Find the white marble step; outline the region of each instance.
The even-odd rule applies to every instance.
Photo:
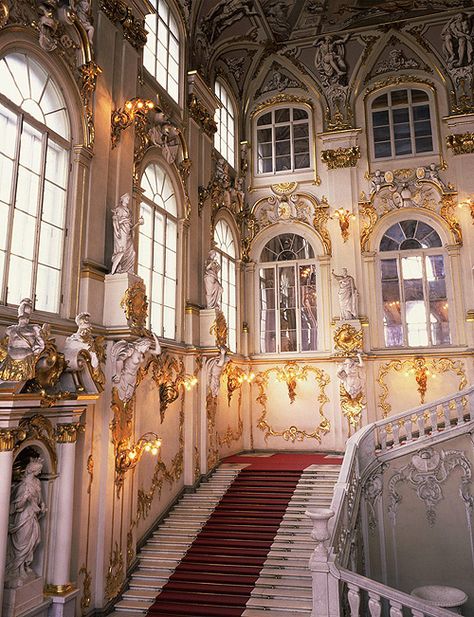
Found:
[[[303,599],[289,599],[285,600],[269,598],[262,598],[251,596],[246,605],[246,608],[252,608],[277,609],[281,610],[284,607],[294,612],[292,613],[297,615],[299,611],[311,611],[312,605],[311,600]]]
[[[153,602],[144,602],[136,600],[120,600],[115,606],[115,610],[119,612],[123,610],[133,612],[136,614],[139,613],[146,613]]]
[[[255,587],[251,594],[252,598],[289,600],[293,599],[304,600],[312,600],[312,593],[311,588],[307,589],[296,588],[270,587],[259,586]]]
[[[262,587],[266,589],[273,589],[273,588],[293,590],[294,589],[302,589],[307,590],[308,588],[308,577],[300,578],[292,578],[288,576],[281,576],[261,575],[258,579],[255,585],[258,588]],[[309,580],[311,580],[310,576]]]
[[[300,617],[310,616],[311,612],[306,610],[298,610],[297,613],[294,613],[291,608],[286,610],[282,609],[283,610],[271,610],[255,608],[247,608],[242,615],[242,617],[292,617],[293,614],[297,614]]]

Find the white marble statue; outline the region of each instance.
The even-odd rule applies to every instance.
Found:
[[[39,325],[29,323],[33,308],[32,299],[26,298],[20,301],[18,309],[18,324],[7,327],[5,331],[5,335],[8,341],[5,357],[0,364],[0,380],[5,381],[19,381],[33,379],[35,375],[35,366],[39,355],[45,347],[45,342],[42,329]]]
[[[148,134],[150,139],[154,145],[161,147],[164,158],[170,164],[174,163],[176,159],[180,145],[179,136],[179,129],[170,122],[168,117],[164,112],[160,111],[155,114],[153,126],[151,128]]]
[[[91,12],[91,0],[77,0],[74,7],[78,18],[85,31],[86,31],[89,42],[92,44],[93,40],[94,30],[94,26],[92,25]]]
[[[221,376],[226,364],[228,363],[230,359],[227,355],[227,348],[223,345],[220,349],[218,356],[209,360],[208,369],[208,385],[210,392],[213,397],[217,397],[219,393]]]
[[[6,570],[7,587],[17,587],[22,585],[25,579],[34,576],[32,566],[35,551],[41,540],[41,532],[39,518],[45,513],[45,505],[42,499],[41,483],[38,477],[42,470],[43,462],[42,458],[31,458],[25,469],[23,476],[20,481],[13,485],[10,504],[10,514],[8,534],[8,546]]]
[[[363,362],[360,354],[357,354],[357,359],[353,357],[351,358],[346,358],[341,364],[337,372],[337,376],[340,380],[345,390],[351,399],[356,399],[361,393],[363,391],[364,385]]]
[[[465,14],[459,13],[451,18],[444,27],[441,33],[443,40],[443,51],[449,68],[467,66],[472,64],[474,56],[473,38],[469,21]]]
[[[76,316],[75,320],[78,327],[77,332],[66,338],[64,348],[65,359],[68,363],[67,371],[75,371],[80,370],[78,363],[79,359],[78,354],[84,350],[90,353],[92,369],[98,369],[100,361],[96,349],[94,339],[92,335],[92,327],[90,319],[90,313],[86,312],[81,312]]]
[[[135,251],[133,241],[133,230],[144,222],[142,217],[134,224],[132,220],[132,213],[129,206],[130,200],[130,195],[126,193],[120,197],[119,204],[112,211],[112,215],[114,239],[114,250],[112,258],[111,274],[128,272],[133,273],[135,265]]]
[[[384,176],[381,171],[382,170],[377,169],[374,173],[371,179],[371,190],[376,192],[376,193],[380,191],[381,186],[385,184],[385,180]]]
[[[341,320],[347,320],[356,319],[358,315],[358,311],[357,307],[358,303],[358,294],[353,277],[347,274],[347,268],[343,268],[341,275],[337,275],[332,269],[332,274],[339,284],[339,288],[338,292],[340,308],[340,316]]]
[[[345,81],[347,74],[347,66],[345,60],[345,44],[349,38],[348,35],[342,38],[328,35],[316,43],[316,50],[315,63],[320,72],[324,82],[327,84],[341,84]]]
[[[219,276],[221,267],[217,258],[218,254],[214,249],[211,249],[207,258],[205,267],[204,282],[206,298],[206,308],[211,309],[220,309],[222,297],[223,289]]]
[[[135,341],[118,341],[112,348],[111,353],[113,365],[113,373],[112,380],[115,385],[119,397],[122,402],[126,403],[133,397],[136,387],[136,381],[138,370],[144,359],[147,352],[150,351],[153,344],[153,340],[149,338],[141,338]],[[160,355],[161,349],[157,336],[153,335],[155,348],[152,353],[155,355]]]

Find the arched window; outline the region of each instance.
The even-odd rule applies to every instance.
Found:
[[[142,177],[141,186],[144,191],[141,206],[141,214],[145,223],[139,227],[138,273],[145,281],[150,308],[149,312],[150,328],[160,336],[171,339],[176,338],[176,297],[177,275],[177,202],[173,185],[167,172],[155,162],[146,167]]]
[[[429,95],[425,90],[405,88],[390,91],[378,96],[372,101],[371,108],[373,139],[373,157],[377,159],[416,155],[433,152],[434,148]]]
[[[217,126],[217,131],[214,137],[214,146],[230,165],[235,168],[235,112],[233,103],[224,85],[218,79],[215,83],[215,93],[223,106],[216,110],[215,119]]]
[[[295,108],[277,108],[262,114],[256,119],[257,162],[257,174],[276,173],[307,169],[311,166],[309,131],[309,115],[305,109]]]
[[[260,318],[260,353],[313,351],[317,349],[317,304],[316,271],[313,248],[304,238],[293,233],[285,233],[272,238],[261,252],[259,270]]]
[[[146,16],[147,42],[144,48],[143,65],[175,101],[179,102],[180,47],[179,31],[177,23],[168,5],[165,0],[149,0],[157,12]]]
[[[382,289],[383,313],[385,343],[387,347],[400,346],[416,347],[451,344],[448,314],[448,301],[444,253],[440,236],[431,226],[420,220],[404,220],[393,225],[386,231],[380,243],[380,265]]]
[[[33,298],[35,309],[55,313],[59,313],[61,300],[61,274],[65,239],[68,172],[70,147],[70,123],[65,103],[59,89],[49,74],[33,59],[22,53],[11,53],[0,60],[0,266],[1,298],[4,303],[16,305],[25,297]]]
[[[229,225],[223,220],[219,220],[216,224],[214,234],[214,238],[215,248],[219,256],[221,268],[221,282],[223,287],[222,304],[222,310],[226,319],[228,330],[228,345],[231,351],[236,351],[237,325],[237,306],[236,283],[236,254],[235,245]]]

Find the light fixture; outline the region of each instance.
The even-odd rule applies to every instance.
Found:
[[[248,383],[250,384],[255,378],[255,373],[250,370],[247,372],[243,370],[232,362],[229,362],[226,368],[227,384],[228,406],[230,404],[234,391],[240,388],[244,382]]]
[[[130,439],[122,440],[118,445],[115,458],[115,467],[117,475],[122,480],[120,484],[122,486],[125,473],[136,466],[140,460],[144,452],[148,452],[156,457],[162,444],[161,438],[155,432],[147,432],[138,439],[136,443],[131,443]]]
[[[189,374],[185,375],[182,381],[182,384],[185,389],[185,390],[190,391],[198,382],[198,378],[194,375],[187,375]]]
[[[349,210],[342,207],[335,210],[331,218],[336,218],[338,219],[342,237],[344,242],[348,241],[349,236],[349,232],[350,220],[357,217]]]
[[[136,122],[144,123],[148,112],[155,108],[155,104],[152,100],[135,97],[126,101],[123,107],[119,108],[113,110],[111,116],[111,134],[112,148],[115,148],[118,144],[120,140],[121,132]]]
[[[459,202],[458,207],[460,208],[464,207],[470,209],[470,212],[472,220],[472,224],[474,224],[474,197],[470,197],[463,200]]]

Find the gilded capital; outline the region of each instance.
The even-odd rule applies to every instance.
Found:
[[[23,441],[26,437],[26,433],[23,429],[11,428],[0,428],[0,452],[12,451],[19,442]]]
[[[79,423],[66,423],[64,424],[58,424],[55,429],[55,435],[57,443],[74,443],[77,441],[78,433],[85,431],[85,427]]]

